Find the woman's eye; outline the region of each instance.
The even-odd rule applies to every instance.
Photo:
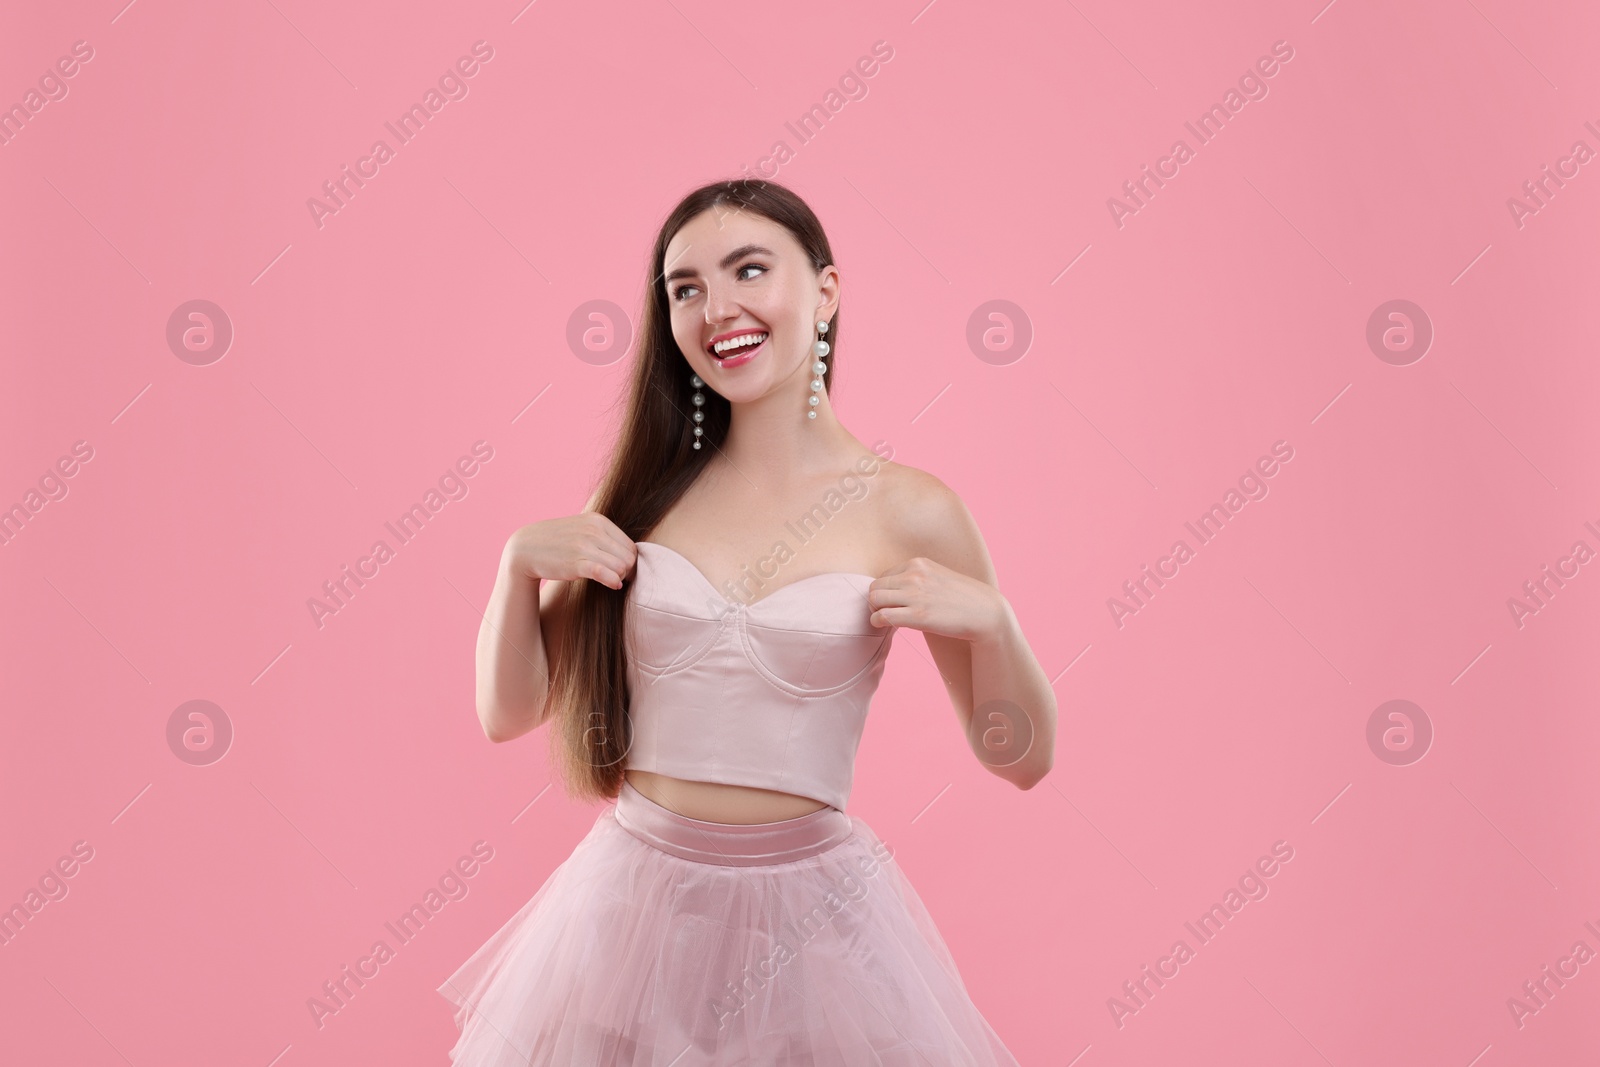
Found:
[[[740,280],[753,280],[744,276],[746,271],[755,270],[764,273],[768,270],[764,265],[749,263],[741,267],[736,273],[736,277]],[[696,286],[686,284],[677,287],[672,292],[673,299],[679,303],[686,299],[685,293],[697,290]]]

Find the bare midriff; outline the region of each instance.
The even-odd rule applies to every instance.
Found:
[[[829,806],[815,799],[767,789],[681,779],[648,771],[628,768],[624,777],[645,797],[674,812],[701,821],[735,824],[750,824],[782,821],[800,817]]]

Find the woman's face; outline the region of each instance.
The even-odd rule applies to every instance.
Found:
[[[663,280],[673,336],[692,368],[713,390],[733,403],[748,402],[774,392],[795,393],[797,410],[805,410],[812,377],[812,344],[818,337],[814,324],[832,319],[838,303],[838,271],[832,266],[813,271],[803,249],[786,228],[764,217],[720,205],[693,218],[672,237],[665,250]],[[713,345],[744,337],[743,343],[714,355]]]

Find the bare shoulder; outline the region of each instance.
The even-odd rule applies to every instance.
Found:
[[[976,521],[960,495],[935,475],[911,466],[884,461],[886,514],[890,515],[896,541],[901,546],[902,560],[923,557],[992,585],[997,584],[993,565]]]

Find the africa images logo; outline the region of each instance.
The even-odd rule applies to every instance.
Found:
[[[486,41],[480,40],[471,45],[472,57],[463,55],[437,79],[437,87],[428,87],[420,102],[415,102],[393,122],[383,124],[400,146],[407,145],[448,102],[466,99],[470,90],[467,80],[477,75],[494,56],[494,50]],[[381,138],[373,142],[368,155],[357,158],[353,173],[350,165],[342,165],[341,176],[324,182],[322,188],[326,199],[308,198],[307,207],[317,228],[323,230],[325,217],[339,213],[365,184],[379,174],[381,167],[396,157],[397,149]]]

